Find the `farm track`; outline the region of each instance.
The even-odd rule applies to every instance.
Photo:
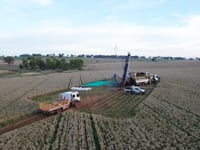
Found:
[[[70,111],[72,109],[70,108],[68,109],[67,109],[61,112],[61,114],[47,114],[49,115],[43,114],[37,114],[27,118],[19,121],[15,123],[8,125],[4,127],[0,128],[0,135],[13,130],[27,125],[31,124],[35,122],[37,122],[44,119],[58,115],[62,115],[62,113],[66,111]]]
[[[33,123],[47,118],[53,116],[51,115],[47,116],[49,115],[39,114],[37,115],[35,115],[26,119],[20,121],[10,125],[6,126],[2,128],[0,128],[0,135],[13,130],[27,125]]]

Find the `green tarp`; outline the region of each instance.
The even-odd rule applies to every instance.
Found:
[[[84,86],[96,87],[103,86],[111,84],[111,81],[105,80],[104,81],[100,80],[101,81],[96,81],[84,84]]]

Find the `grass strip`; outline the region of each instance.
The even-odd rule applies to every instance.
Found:
[[[93,137],[95,144],[96,150],[101,150],[101,149],[98,136],[97,132],[93,118],[91,113],[90,115],[90,119],[93,133]]]
[[[83,120],[84,125],[84,129],[85,135],[84,133],[85,137],[86,149],[86,150],[90,150],[89,149],[88,136],[86,126],[86,122],[87,121]]]
[[[49,150],[52,150],[54,148],[52,147],[56,139],[59,127],[60,119],[61,121],[62,114],[59,114],[57,118],[56,127],[55,125],[55,130],[52,137],[51,137]]]

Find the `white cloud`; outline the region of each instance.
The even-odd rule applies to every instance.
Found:
[[[33,0],[33,2],[40,5],[45,6],[51,5],[53,2],[53,0]]]
[[[29,6],[33,4],[39,5],[42,6],[47,6],[52,4],[53,2],[53,0],[4,0],[5,2],[11,5],[22,6],[27,6],[28,5]]]
[[[174,12],[175,13],[171,13],[171,16],[179,18],[183,18],[184,16],[182,14]]]
[[[151,8],[158,6],[166,2],[166,0],[126,0],[128,1],[124,1],[124,2],[117,5],[116,8],[118,10],[123,10],[136,9]]]
[[[161,3],[164,3],[168,0],[160,0]]]
[[[114,47],[117,41],[118,50],[117,53],[120,54],[126,54],[129,50],[134,55],[159,56],[157,55],[166,56],[173,56],[196,57],[200,57],[200,49],[199,51],[200,43],[200,15],[195,15],[186,17],[182,20],[185,22],[185,25],[180,27],[174,26],[156,27],[150,27],[138,25],[121,23],[115,23],[109,24],[107,23],[94,26],[76,27],[67,27],[59,23],[54,26],[48,23],[44,24],[40,27],[17,32],[16,35],[3,35],[7,38],[2,42],[0,37],[0,44],[2,48],[7,49],[19,49],[30,50],[32,53],[36,50],[48,50],[47,53],[53,50],[61,50],[67,54],[80,54],[84,53],[89,54],[114,54]]]

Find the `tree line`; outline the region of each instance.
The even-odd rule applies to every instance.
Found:
[[[81,70],[84,64],[83,60],[78,58],[79,59],[71,59],[68,63],[65,58],[60,59],[54,58],[48,58],[45,60],[41,59],[43,58],[30,57],[22,60],[22,64],[19,65],[20,69],[21,69],[29,70],[27,69],[36,70],[34,69],[46,70],[51,69],[56,70],[54,69],[63,70],[71,70],[76,69]]]

